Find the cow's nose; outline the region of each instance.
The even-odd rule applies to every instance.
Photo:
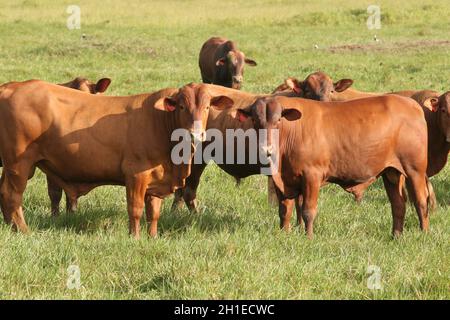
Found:
[[[233,82],[241,84],[240,83],[242,82],[243,78],[242,76],[233,76]]]

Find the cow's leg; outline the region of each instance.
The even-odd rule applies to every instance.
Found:
[[[59,187],[52,179],[47,176],[47,183],[48,195],[50,199],[51,203],[51,212],[53,216],[58,216],[59,214],[59,207],[62,196],[62,188]]]
[[[28,175],[28,180],[32,178],[33,178],[34,175],[36,170],[36,166],[33,166],[30,170],[29,174]]]
[[[173,211],[181,209],[181,208],[183,205],[183,194],[184,188],[178,188],[175,192],[174,194],[174,198],[172,204],[171,210]]]
[[[275,185],[273,180],[271,176],[268,176],[268,201],[269,205],[275,205],[279,203]]]
[[[158,220],[160,216],[160,211],[162,202],[162,198],[153,197],[155,196],[146,195],[146,216],[148,227],[148,233],[151,237],[156,238],[157,236],[157,226]]]
[[[420,226],[421,230],[425,231],[429,231],[429,211],[428,213],[429,196],[427,188],[427,182],[426,175],[413,171],[414,172],[408,172],[408,178],[407,182],[410,183],[410,188],[413,193],[414,197],[414,204],[419,218]]]
[[[0,206],[4,216],[5,222],[12,225],[14,231],[20,231],[27,234],[29,230],[24,218],[22,206],[23,197],[23,193],[25,189],[30,171],[33,166],[29,163],[24,161],[13,165],[3,167],[2,180],[0,186]]]
[[[437,201],[433,186],[432,186],[431,182],[427,176],[427,185],[429,194],[429,198],[430,210],[435,211],[437,208]]]
[[[187,179],[186,178],[186,183],[184,189],[177,189],[175,193],[175,197],[172,206],[172,210],[180,207],[181,200],[180,195],[181,195],[188,208],[192,212],[198,212],[198,202],[196,198],[197,189],[199,185],[201,176],[207,164],[201,163],[203,164],[193,164],[191,168],[191,173]]]
[[[129,233],[139,240],[140,234],[140,221],[143,213],[146,190],[148,185],[150,181],[149,175],[145,173],[141,173],[126,179],[127,205],[127,209],[129,217]]]
[[[78,199],[78,195],[76,194],[70,194],[66,193],[66,212],[70,213],[74,213],[77,209]]]
[[[280,228],[284,230],[285,231],[289,231],[291,230],[291,226],[290,221],[292,216],[294,204],[294,200],[285,198],[286,199],[280,199],[279,202],[279,208],[280,224]]]
[[[395,170],[391,170],[383,175],[383,181],[387,195],[391,204],[391,208],[393,220],[393,227],[392,232],[394,237],[400,236],[403,230],[406,209],[406,200],[402,193],[404,194],[403,190],[403,186],[401,182],[401,173]]]
[[[302,191],[303,197],[302,216],[305,223],[305,228],[308,238],[313,239],[313,225],[315,218],[317,214],[317,206],[320,189],[321,183],[320,179],[316,177],[305,177],[304,186]]]
[[[300,195],[295,199],[295,204],[297,216],[297,223],[300,228],[302,225],[303,218],[302,217],[303,196],[302,194],[298,194]]]
[[[276,194],[278,202],[279,210],[280,224],[280,228],[285,231],[290,231],[291,227],[290,221],[292,216],[294,204],[294,200],[292,199],[287,199],[282,193],[276,186],[274,183],[272,186],[273,190]]]

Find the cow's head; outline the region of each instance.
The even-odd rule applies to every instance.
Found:
[[[191,137],[191,141],[195,144],[205,141],[206,137],[206,127],[210,109],[223,110],[232,106],[234,102],[231,98],[223,95],[217,94],[208,90],[208,86],[203,84],[196,84],[192,83],[184,86],[173,96],[169,97],[164,97],[158,100],[155,105],[156,109],[172,112],[177,112],[178,126],[185,129],[189,130]]]
[[[87,79],[82,77],[78,77],[73,80],[69,82],[60,85],[70,88],[93,94],[102,93],[106,91],[109,86],[111,82],[111,79],[107,78],[103,78],[97,81],[97,83],[94,83]]]
[[[424,105],[433,111],[437,113],[438,123],[441,131],[445,136],[447,142],[450,143],[450,91],[449,91],[438,97],[430,97],[424,101]]]
[[[274,150],[271,139],[272,139],[272,130],[277,130],[281,121],[283,118],[289,121],[294,121],[300,119],[302,115],[299,110],[292,108],[283,108],[282,106],[276,98],[259,98],[254,104],[247,108],[243,109],[238,109],[236,114],[239,121],[243,122],[250,118],[253,122],[255,129],[263,129],[267,130],[267,144],[260,146],[269,158],[271,156]]]
[[[250,66],[255,66],[258,64],[254,60],[246,58],[244,53],[239,50],[230,50],[227,54],[216,61],[216,66],[219,68],[224,68],[231,77],[231,85],[233,89],[240,89],[243,81],[244,65],[247,64]]]
[[[285,80],[285,83],[276,88],[273,93],[286,92],[295,92],[298,96],[303,98],[321,101],[331,101],[331,98],[334,92],[341,92],[347,89],[353,84],[353,80],[349,79],[342,79],[334,83],[328,75],[320,71],[308,75],[304,81],[299,81],[298,79],[291,77]]]

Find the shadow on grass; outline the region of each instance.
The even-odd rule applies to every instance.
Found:
[[[145,294],[146,293],[153,292],[162,292],[167,291],[173,281],[173,276],[168,272],[167,272],[162,275],[159,275],[155,276],[148,281],[142,284],[138,287],[138,291]]]
[[[241,227],[243,223],[237,215],[230,213],[219,213],[219,210],[202,210],[198,213],[191,213],[187,210],[175,210],[173,211],[169,209],[163,211],[159,220],[158,225],[159,233],[163,235],[175,233],[176,234],[185,233],[192,229],[195,231],[202,233],[217,233],[222,231],[226,231],[233,233]]]
[[[438,205],[442,207],[446,207],[450,206],[450,181],[448,178],[447,180],[441,179],[431,179],[431,182],[433,186],[436,196]]]
[[[128,231],[128,217],[125,208],[119,208],[112,206],[108,208],[84,208],[80,206],[79,210],[73,213],[61,212],[60,216],[54,217],[49,214],[42,214],[28,215],[27,220],[32,229],[41,231],[48,230],[67,230],[79,234],[90,234],[103,231],[108,232],[121,229]],[[219,214],[219,210],[204,210],[199,213],[191,213],[186,210],[177,210],[173,211],[169,208],[163,208],[158,224],[158,231],[159,235],[184,233],[192,229],[197,232],[204,233],[217,233],[223,231],[235,232],[242,224],[240,218],[230,213],[225,213]],[[146,233],[147,227],[145,213],[144,213],[141,221],[142,235]]]
[[[116,208],[104,209],[99,209],[82,209],[72,213],[62,212],[59,216],[55,217],[50,215],[37,215],[29,218],[31,224],[34,230],[68,230],[78,234],[91,234],[102,230],[107,231],[113,228],[114,225],[119,223],[121,220],[120,216],[125,214]]]

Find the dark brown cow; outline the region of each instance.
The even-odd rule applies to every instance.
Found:
[[[145,199],[148,205],[146,210],[150,236],[156,236],[162,198],[174,192],[176,188],[182,187],[190,171],[190,163],[173,164],[170,153],[175,143],[170,141],[174,129],[184,128],[196,140],[203,136],[211,105],[220,109],[233,103],[229,98],[211,95],[203,85],[190,84],[178,89],[166,89],[154,93],[123,97],[110,97],[87,94],[41,81],[33,80],[20,83],[10,83],[0,87],[0,154],[4,164],[0,185],[0,204],[6,223],[11,224],[15,230],[28,231],[22,211],[22,197],[30,172],[36,166],[61,186],[68,195],[74,195],[101,185],[126,185],[129,220],[129,232],[138,238],[140,233],[140,222]]]
[[[342,79],[334,83],[330,77],[325,72],[317,71],[307,76],[304,81],[299,81],[298,79],[291,77],[286,79],[284,83],[276,88],[272,93],[289,92],[294,92],[300,97],[320,101],[332,101],[333,96],[337,93],[345,92],[353,84],[353,80],[349,79]]]
[[[413,97],[416,101],[420,102],[423,108],[428,126],[428,139],[429,143],[428,154],[428,162],[427,174],[430,178],[440,172],[445,166],[447,162],[450,149],[450,91],[440,95],[438,93],[431,91],[422,91],[413,95]]]
[[[242,51],[238,50],[235,42],[219,37],[213,37],[206,41],[202,47],[199,56],[199,65],[203,82],[206,83],[214,84],[236,89],[240,89],[243,81],[244,65],[247,64],[250,66],[256,66],[257,64],[254,60],[248,59]]]
[[[317,211],[317,204],[320,186],[328,182],[335,183],[345,188],[371,183],[381,175],[392,207],[393,221],[393,236],[399,236],[403,230],[405,211],[405,199],[401,185],[406,175],[414,195],[416,209],[419,217],[421,229],[427,231],[429,226],[426,179],[427,157],[427,128],[421,108],[414,100],[394,95],[354,100],[340,103],[327,103],[297,98],[278,97],[270,99],[261,99],[248,108],[239,110],[239,119],[251,118],[256,129],[267,129],[269,137],[271,130],[279,129],[279,170],[273,177],[279,199],[280,226],[289,230],[292,208],[286,207],[285,200],[303,197],[302,208],[302,217],[309,237],[313,236],[313,224]],[[271,140],[265,150],[271,150]]]

